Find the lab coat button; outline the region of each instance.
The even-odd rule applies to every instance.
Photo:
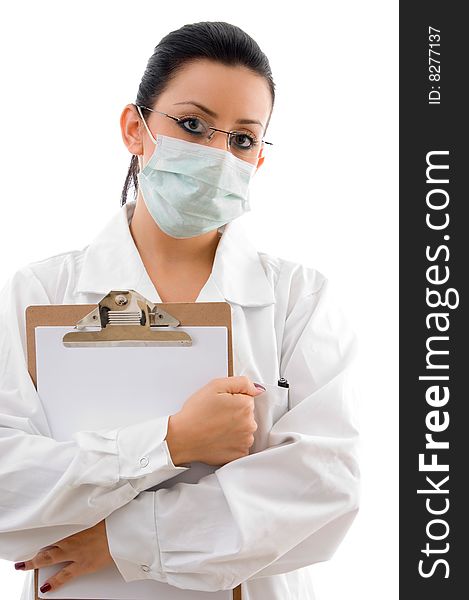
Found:
[[[151,571],[150,570],[149,566],[147,565],[141,565],[141,567],[142,571],[147,572]]]
[[[146,467],[149,463],[149,459],[146,457],[142,457],[140,460],[140,464],[142,468]]]

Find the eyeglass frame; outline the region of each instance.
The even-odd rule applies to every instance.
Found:
[[[137,108],[149,110],[149,111],[161,114],[177,122],[182,121],[188,117],[177,117],[161,111],[154,109],[149,108],[145,106],[134,104]],[[245,132],[235,131],[237,130],[227,131],[223,130],[210,126],[207,127],[214,132],[216,131],[224,133],[227,135],[227,149],[231,152],[230,136],[233,134],[245,134]],[[261,144],[275,145],[271,142],[265,141],[264,139],[261,139]],[[207,141],[211,141],[213,134],[206,138]]]

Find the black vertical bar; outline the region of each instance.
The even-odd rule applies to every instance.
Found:
[[[469,172],[469,155],[467,149],[469,114],[465,96],[468,85],[468,23],[463,17],[464,3],[431,1],[424,2],[400,2],[400,380],[400,594],[402,598],[436,600],[469,597],[466,575],[469,571],[469,553],[466,545],[469,499],[465,492],[469,435],[468,394],[469,360],[467,298],[469,231],[467,176]]]

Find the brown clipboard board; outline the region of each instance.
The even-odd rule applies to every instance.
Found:
[[[30,305],[25,310],[27,356],[28,370],[36,389],[37,387],[35,328],[39,326],[73,326],[90,312],[97,308],[97,304],[74,304],[72,305]],[[202,302],[190,303],[177,302],[173,303],[158,303],[158,307],[169,313],[179,321],[182,326],[226,326],[228,333],[228,375],[233,376],[232,324],[231,319],[231,308],[228,302]],[[38,596],[38,570],[34,569],[34,588],[35,600],[41,600]],[[240,584],[233,591],[232,600],[242,600]]]

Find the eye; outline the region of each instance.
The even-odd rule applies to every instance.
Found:
[[[256,146],[258,142],[253,136],[242,132],[238,132],[240,133],[236,133],[232,136],[231,143],[233,144],[238,148],[244,150],[249,150]]]
[[[196,117],[186,117],[182,118],[178,121],[178,125],[184,130],[192,134],[198,135],[207,134],[207,125],[200,119]]]

